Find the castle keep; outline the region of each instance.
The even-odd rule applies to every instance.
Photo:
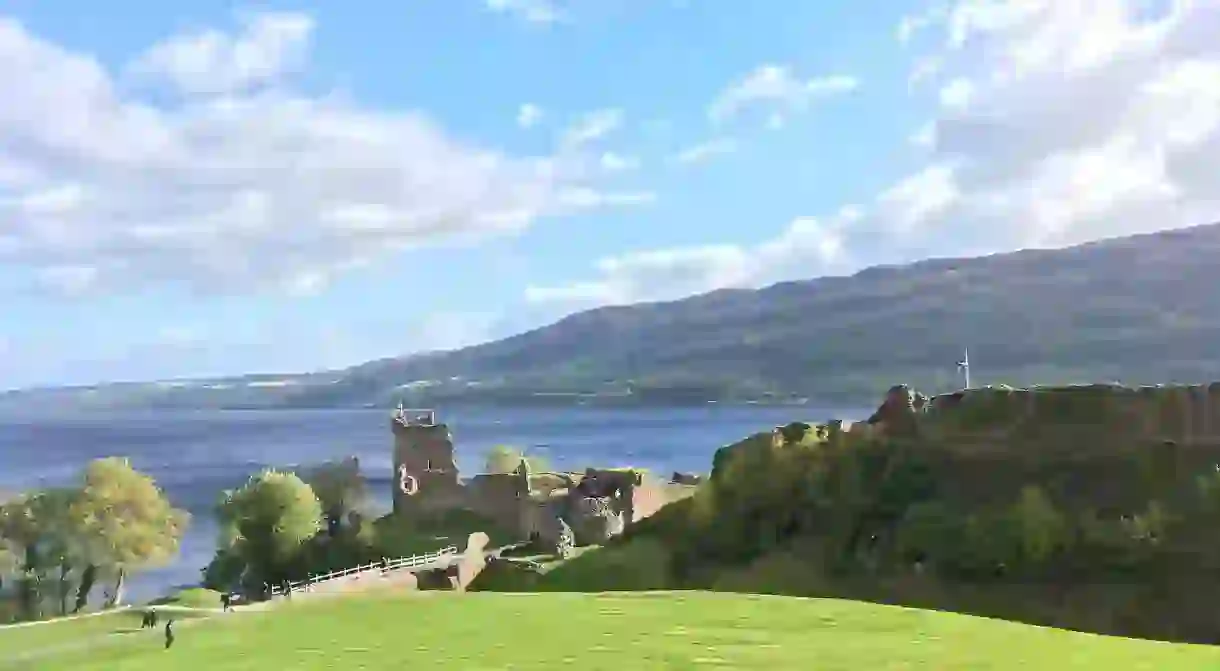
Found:
[[[394,438],[393,457],[393,507],[395,514],[410,517],[431,515],[457,509],[469,510],[487,519],[503,530],[516,533],[522,540],[537,537],[549,542],[558,538],[566,524],[572,531],[578,544],[596,544],[622,532],[625,527],[656,509],[658,494],[644,487],[642,474],[636,470],[588,469],[583,473],[530,473],[524,466],[514,473],[480,474],[463,482],[456,463],[453,438],[448,426],[437,421],[435,410],[412,410],[399,407],[392,416],[391,427]]]

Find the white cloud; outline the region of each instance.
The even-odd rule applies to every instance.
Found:
[[[766,63],[730,85],[718,95],[708,109],[709,118],[715,122],[727,121],[745,109],[757,106],[769,110],[771,119],[782,119],[788,115],[803,111],[816,99],[842,94],[855,90],[859,84],[855,78],[843,74],[802,80],[787,66]]]
[[[750,247],[725,244],[640,251],[602,259],[596,263],[597,278],[564,286],[531,286],[526,289],[526,301],[536,304],[546,304],[572,310],[607,304],[623,304],[643,300],[667,300],[724,287],[755,287],[790,276],[807,263],[816,263],[826,267],[835,267],[848,263],[839,234],[859,216],[854,208],[846,208],[827,221],[806,217],[796,219],[776,237]]]
[[[944,20],[946,9],[945,5],[937,5],[923,12],[907,16],[902,18],[896,30],[896,36],[899,42],[904,45],[910,43],[914,37],[940,21]]]
[[[242,31],[235,35],[211,29],[205,29],[176,35],[156,44],[134,63],[132,69],[136,74],[163,80],[183,92],[195,94],[216,94],[237,92],[274,81],[287,71],[304,66],[314,22],[309,16],[289,13],[265,13],[241,17]]]
[[[543,118],[544,114],[541,108],[535,104],[525,103],[520,106],[517,116],[517,124],[522,128],[531,128],[540,123]]]
[[[74,293],[120,286],[179,285],[202,291],[279,287],[298,292],[316,291],[334,276],[404,249],[520,231],[540,217],[563,215],[582,208],[639,204],[648,200],[642,193],[602,193],[578,153],[567,147],[560,156],[515,156],[460,140],[416,111],[370,109],[339,95],[312,97],[296,92],[283,77],[302,63],[311,21],[302,15],[246,16],[237,36],[211,31],[182,35],[153,46],[127,72],[165,77],[177,88],[144,98],[92,57],[40,40],[15,21],[0,18],[0,261],[9,284],[29,279],[42,287]],[[583,138],[593,138],[598,128],[585,128]]]
[[[687,147],[674,154],[673,160],[682,164],[697,164],[705,162],[716,156],[734,152],[737,148],[736,142],[728,138],[718,138]]]
[[[638,157],[624,155],[613,152],[605,152],[601,155],[599,163],[602,169],[611,172],[621,172],[634,170],[640,168],[641,162]]]
[[[554,0],[486,0],[486,6],[494,12],[512,15],[530,23],[545,24],[554,23],[564,17],[558,5]]]
[[[926,152],[924,166],[898,179],[867,203],[795,234],[791,231],[753,246],[727,245],[640,253],[597,265],[594,276],[566,287],[534,288],[528,296],[536,302],[556,301],[578,306],[681,296],[726,286],[751,286],[776,279],[810,277],[869,264],[902,262],[930,256],[980,254],[1026,247],[1056,247],[1092,239],[1220,221],[1220,175],[1214,160],[1220,153],[1220,39],[1220,1],[1178,0],[1153,6],[1141,0],[958,0],[927,20],[925,35],[941,44],[912,56],[913,70],[930,83],[940,105],[937,117],[914,134],[915,145]],[[795,80],[775,70],[756,91],[790,91]]]
[[[622,110],[614,108],[606,108],[587,113],[580,118],[564,131],[561,137],[561,145],[570,148],[575,148],[598,141],[612,133],[622,125],[624,118],[624,114]]]

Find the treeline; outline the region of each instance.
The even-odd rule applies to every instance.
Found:
[[[828,440],[797,424],[781,440],[759,439],[742,449],[721,455],[710,480],[680,511],[682,537],[675,567],[680,575],[698,570],[700,564],[741,565],[798,540],[818,548],[817,559],[830,572],[918,570],[961,581],[1067,582],[1162,576],[1174,570],[1220,571],[1220,544],[1211,532],[1220,522],[1220,470],[1179,474],[1170,480],[1151,472],[1144,479],[1156,481],[1139,503],[1121,510],[1063,497],[1036,482],[1018,483],[1017,496],[1006,502],[973,502],[946,491],[946,452],[925,444],[882,439]],[[1013,483],[995,482],[996,487],[1009,491]],[[1148,469],[1133,463],[1131,469]]]
[[[126,459],[108,458],[90,462],[78,483],[71,486],[48,488],[22,494],[0,503],[0,620],[29,620],[85,610],[98,587],[104,590],[103,607],[112,607],[122,602],[125,580],[131,572],[163,563],[175,556],[190,518],[186,512],[173,507],[151,477],[134,469]]]
[[[190,520],[188,512],[175,508],[153,479],[122,458],[103,458],[89,463],[77,484],[35,490],[0,500],[0,621],[32,620],[81,612],[89,607],[97,590],[102,590],[102,608],[112,608],[122,603],[125,581],[133,572],[166,564],[176,556]],[[458,536],[490,528],[485,520],[457,514],[422,520],[372,519],[367,482],[355,457],[294,471],[268,469],[251,477],[240,488],[223,492],[213,512],[220,528],[215,556],[202,571],[202,586],[217,590],[259,595],[268,586],[393,557],[436,550],[438,535]],[[487,473],[508,473],[515,469],[525,455],[515,447],[495,446],[486,456]],[[535,469],[544,469],[546,464],[531,455]]]
[[[174,559],[191,518],[186,511],[175,508],[154,480],[120,457],[91,461],[77,484],[44,488],[9,497],[0,504],[0,621],[34,620],[84,611],[94,603],[95,592],[102,591],[101,608],[112,608],[122,603],[125,583],[133,572],[166,564]],[[361,512],[367,500],[366,484],[355,458],[323,464],[300,474],[268,470],[251,477],[243,487],[223,493],[214,513],[221,528],[216,556],[203,571],[204,586],[225,590],[257,590],[261,585],[370,561],[382,555]]]

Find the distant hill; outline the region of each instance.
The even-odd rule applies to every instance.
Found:
[[[566,404],[577,402],[616,404],[674,404],[811,398],[815,402],[875,402],[886,388],[899,381],[934,392],[958,386],[955,363],[969,346],[975,385],[1118,381],[1131,384],[1220,380],[1220,224],[1096,242],[1060,250],[1029,250],[980,258],[927,260],[908,265],[872,267],[850,276],[782,283],[758,290],[722,290],[677,301],[593,309],[517,336],[454,351],[376,361],[335,372],[179,383],[104,385],[100,387],[16,392],[0,398],[0,405],[40,401],[113,407],[323,407],[391,404],[400,398],[410,405],[470,402]]]

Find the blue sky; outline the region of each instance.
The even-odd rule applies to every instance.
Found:
[[[1216,2],[1084,1],[1078,4],[1009,0],[879,3],[680,0],[405,0],[394,2],[232,4],[191,0],[173,3],[121,0],[91,9],[71,0],[10,0],[0,5],[0,84],[9,99],[0,113],[0,388],[321,368],[502,337],[595,305],[676,298],[713,289],[848,272],[876,263],[1044,246],[1217,220],[1220,183],[1205,159],[1220,147],[1220,48],[1206,38],[1220,28]]]

